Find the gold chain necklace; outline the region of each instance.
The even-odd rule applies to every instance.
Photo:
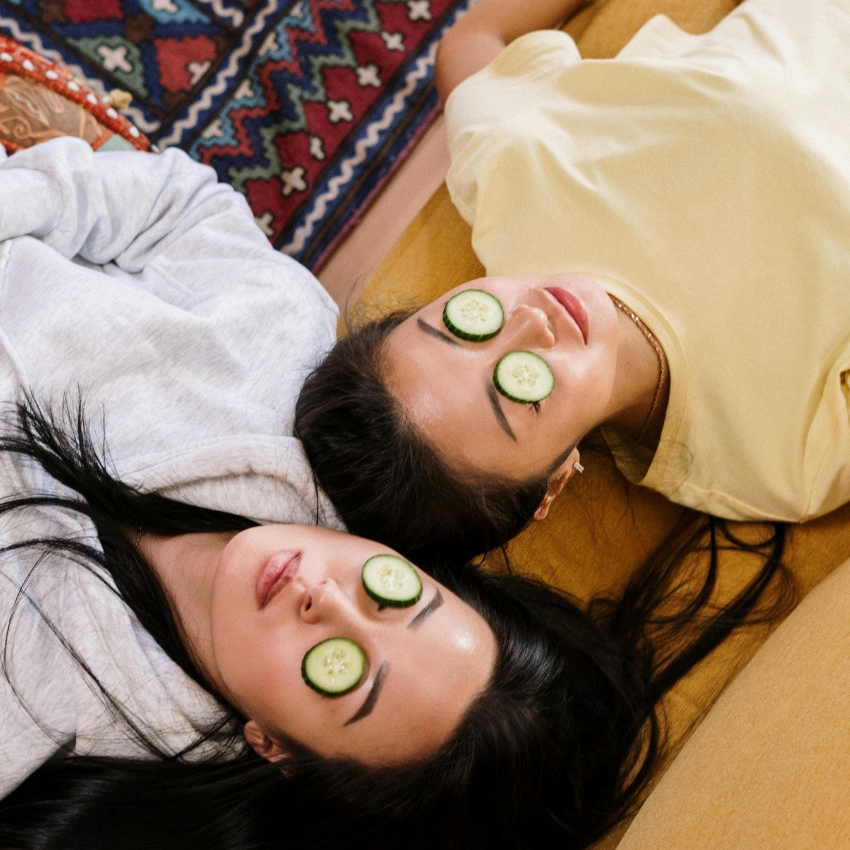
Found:
[[[608,293],[610,298],[615,305],[619,309],[633,321],[649,342],[654,350],[658,359],[659,367],[659,376],[649,412],[637,438],[637,443],[641,443],[644,436],[657,411],[666,375],[666,359],[662,347],[649,329],[637,315],[626,305],[616,297]]]

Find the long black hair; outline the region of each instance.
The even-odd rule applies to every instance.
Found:
[[[582,606],[538,582],[515,575],[488,573],[468,565],[431,564],[434,575],[482,614],[495,632],[500,654],[491,683],[470,708],[452,739],[433,757],[395,768],[372,768],[346,760],[321,758],[292,740],[283,770],[226,739],[226,724],[199,731],[199,740],[222,742],[222,756],[197,759],[162,751],[151,741],[148,760],[63,756],[48,761],[0,803],[0,847],[16,850],[73,850],[104,846],[125,850],[307,848],[388,848],[580,848],[588,845],[633,808],[664,748],[656,707],[661,695],[738,626],[773,615],[782,597],[768,590],[782,590],[784,529],[779,525],[755,544],[733,540],[711,519],[707,527],[687,528],[634,579],[621,597]],[[160,583],[123,532],[130,526],[162,535],[242,529],[252,524],[243,518],[190,506],[128,488],[109,474],[104,446],[95,446],[81,409],[62,427],[31,404],[20,409],[17,428],[0,439],[0,451],[33,460],[68,490],[59,494],[24,494],[0,504],[0,517],[37,507],[73,512],[94,522],[99,541],[50,537],[18,542],[0,551],[8,556],[29,550],[75,561],[83,569],[105,570],[140,621],[178,665],[209,689],[184,647],[179,626]],[[750,549],[758,566],[754,579],[731,601],[718,608],[713,604],[722,540]],[[711,556],[692,589],[682,596],[682,569],[705,543]],[[222,710],[236,723],[244,719],[222,701]],[[113,704],[116,722],[131,721]],[[49,570],[52,558],[44,558],[37,568]],[[96,670],[87,673],[97,686]]]
[[[503,544],[518,534],[529,522],[544,497],[548,484],[545,474],[522,482],[494,475],[468,475],[451,468],[408,419],[402,407],[385,385],[385,344],[389,335],[412,311],[399,311],[365,324],[340,339],[305,382],[297,399],[294,432],[303,444],[317,480],[352,533],[383,542],[415,561],[450,560],[461,563]]]

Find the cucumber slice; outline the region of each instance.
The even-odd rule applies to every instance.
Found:
[[[362,679],[366,666],[364,653],[358,645],[349,639],[340,637],[325,640],[315,645],[306,653],[302,662],[302,675],[306,684],[321,694],[334,697],[343,695],[354,689]]]
[[[423,589],[421,580],[413,566],[402,558],[392,555],[376,555],[366,561],[362,570],[362,583],[367,594],[374,600],[385,606],[396,607],[408,607],[414,604],[421,598]]]
[[[498,391],[510,400],[523,403],[531,403],[538,402],[547,397],[553,390],[555,383],[554,375],[545,360],[532,352],[524,351],[515,351],[509,353],[500,359],[495,368],[493,380]]]
[[[488,340],[497,334],[504,322],[504,313],[501,303],[492,295],[479,289],[467,289],[449,299],[444,308],[443,317],[444,324],[454,335],[464,340],[476,342]]]

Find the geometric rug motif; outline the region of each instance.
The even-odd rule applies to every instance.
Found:
[[[316,271],[355,222],[439,110],[432,79],[436,46],[442,34],[475,0],[0,0],[0,30],[49,59],[64,63],[99,95],[118,87],[131,93],[134,101],[124,112],[159,148],[176,145],[212,168],[246,197],[258,223],[274,245]]]

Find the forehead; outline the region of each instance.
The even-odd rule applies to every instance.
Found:
[[[398,644],[385,646],[386,661],[388,665],[384,687],[369,717],[345,730],[353,738],[368,739],[372,761],[390,763],[421,756],[432,752],[448,740],[475,698],[485,690],[492,676],[498,654],[495,636],[483,617],[444,588],[444,605],[418,629],[400,630]]]
[[[385,376],[390,392],[401,401],[407,415],[430,439],[439,438],[442,429],[450,420],[458,420],[468,424],[480,407],[482,399],[486,402],[485,388],[486,382],[473,366],[481,355],[451,341],[447,333],[444,340],[424,327],[442,334],[445,330],[442,324],[426,319],[419,313],[410,317],[392,332],[387,340]]]

